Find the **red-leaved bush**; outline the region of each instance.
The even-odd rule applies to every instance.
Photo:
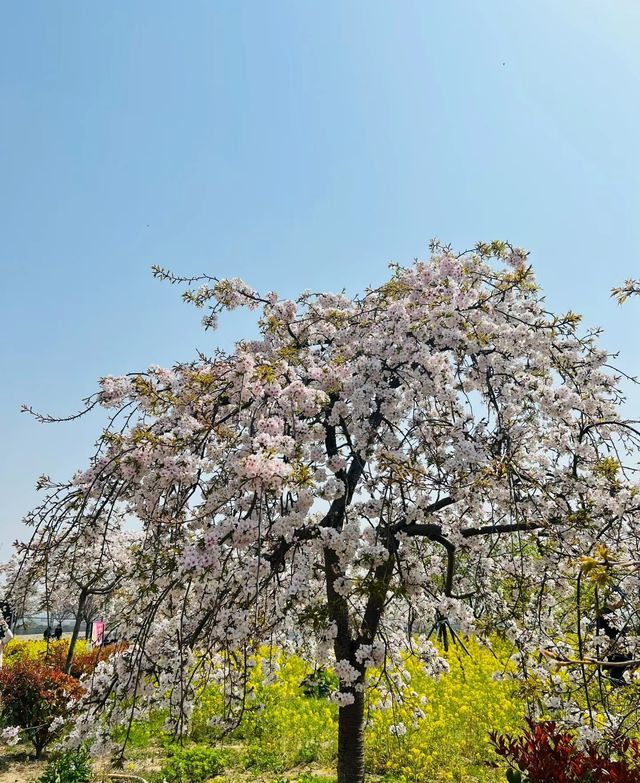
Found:
[[[44,748],[58,736],[59,730],[52,725],[57,718],[66,718],[70,711],[72,702],[82,694],[83,689],[78,680],[52,667],[37,661],[24,659],[0,671],[0,711],[5,724],[11,726],[20,726],[22,734],[29,738],[34,747],[36,758],[40,757]]]
[[[121,651],[127,646],[122,643],[118,643],[87,649],[81,649],[75,653],[70,672],[71,676],[78,678],[92,673],[100,662],[108,659],[111,655]],[[68,644],[51,645],[43,658],[44,662],[51,666],[60,670],[64,670],[68,649]]]
[[[117,643],[97,647],[82,652],[74,657],[74,659],[71,670],[71,675],[77,677],[90,674],[94,671],[99,663],[106,660],[111,656],[126,649],[126,644],[122,643]]]
[[[575,735],[559,728],[554,721],[537,722],[528,721],[528,729],[519,737],[491,734],[491,741],[497,753],[508,761],[512,766],[507,776],[510,783],[521,781],[528,783],[640,783],[640,746],[636,740],[620,739],[601,744],[589,742],[578,747]]]

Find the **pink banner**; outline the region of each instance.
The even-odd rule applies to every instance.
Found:
[[[92,636],[92,641],[94,645],[102,645],[104,640],[104,635],[105,623],[102,621],[97,621],[93,623]]]

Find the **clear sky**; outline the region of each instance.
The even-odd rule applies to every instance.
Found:
[[[587,323],[605,326],[605,345],[622,350],[621,363],[632,372],[640,371],[639,304],[619,308],[608,299],[608,288],[639,272],[640,228],[640,4],[635,0],[349,0],[134,2],[0,0],[0,507],[0,558],[21,530],[20,519],[35,502],[34,481],[43,471],[62,479],[86,463],[99,420],[45,427],[19,412],[21,402],[59,415],[73,411],[100,376],[171,363],[251,333],[247,319],[230,318],[217,334],[202,334],[197,313],[181,303],[178,291],[151,278],[148,267],[156,262],[180,272],[244,277],[250,284],[292,295],[304,289],[356,289],[384,280],[387,263],[425,255],[432,236],[464,249],[479,240],[503,238],[529,249],[551,306],[585,313]]]

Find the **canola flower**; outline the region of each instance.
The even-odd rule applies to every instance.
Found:
[[[52,640],[48,643],[42,639],[37,640],[29,639],[20,639],[20,637],[15,637],[5,651],[5,665],[9,665],[20,660],[43,660],[48,657],[49,659],[56,660],[60,659],[67,654],[69,639]],[[76,647],[76,654],[81,654],[91,649],[89,643],[84,640],[78,640]]]
[[[496,757],[489,745],[489,731],[520,732],[524,716],[524,704],[517,696],[514,683],[508,679],[495,678],[494,674],[503,669],[503,663],[490,650],[471,639],[467,644],[469,656],[458,646],[453,646],[444,654],[449,665],[449,672],[437,678],[427,675],[418,661],[410,657],[405,664],[410,681],[401,701],[379,707],[386,700],[378,688],[371,695],[367,730],[367,765],[369,770],[403,783],[422,781],[468,783],[504,780],[503,767],[495,768]]]
[[[381,672],[375,670],[371,675],[366,724],[367,771],[401,783],[434,782],[493,783],[504,779],[504,766],[497,761],[489,743],[489,731],[518,733],[522,729],[525,705],[516,692],[516,685],[511,679],[494,676],[503,671],[508,656],[498,647],[496,654],[473,640],[465,642],[469,655],[456,646],[443,653],[449,665],[449,671],[437,679],[426,673],[417,659],[407,658],[404,675],[409,681],[400,698],[390,700],[382,687],[374,685]],[[301,684],[313,669],[300,658],[263,648],[252,669],[249,685],[249,697],[243,720],[230,741],[245,743],[244,764],[251,768],[281,772],[308,763],[330,765],[336,755],[337,707],[330,700],[305,696]],[[208,722],[222,707],[221,693],[211,686],[201,697],[193,717],[193,738],[201,742],[207,738]]]

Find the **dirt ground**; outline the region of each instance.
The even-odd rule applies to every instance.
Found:
[[[26,751],[13,748],[2,748],[0,751],[0,783],[31,783],[37,780],[46,765],[46,761],[35,762]]]
[[[8,747],[0,745],[0,783],[34,783],[42,773],[47,764],[47,756],[40,761],[35,762],[28,746],[22,744],[15,747]],[[139,776],[159,769],[159,760],[152,754],[147,753],[142,757],[125,762],[124,768],[113,771],[107,759],[97,763],[94,767],[94,773],[98,780],[104,780],[111,779],[109,773],[114,775],[113,780],[119,783],[137,783],[145,779]]]
[[[104,783],[143,783],[160,769],[161,755],[148,748],[141,752],[134,753],[127,758],[121,768],[114,770],[107,758],[98,761],[94,766],[95,779]],[[0,783],[35,783],[47,765],[47,757],[38,762],[34,761],[29,745],[21,744],[15,747],[0,746]],[[270,772],[257,773],[253,770],[230,769],[225,774],[225,779],[237,783],[272,783],[276,779],[296,781],[300,773],[311,773],[318,777],[334,778],[334,770],[314,765],[304,765],[280,775]],[[372,783],[380,783],[379,778],[371,777]]]

